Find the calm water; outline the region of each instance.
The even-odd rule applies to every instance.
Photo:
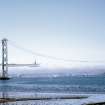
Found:
[[[51,93],[55,92],[54,93],[58,92],[65,93],[74,93],[72,92],[79,93],[105,93],[105,77],[103,76],[101,77],[60,77],[52,78],[46,77],[42,78],[44,77],[30,78],[13,78],[9,80],[5,81],[0,81],[0,92],[4,91],[11,92],[29,92],[27,91],[34,92],[40,92],[45,93],[43,92],[47,93],[51,92]]]
[[[40,95],[44,93],[47,93],[48,96],[50,93],[54,96],[56,96],[51,93],[58,94],[74,94],[72,93],[81,94],[85,94],[83,93],[90,94],[105,94],[105,77],[103,76],[101,77],[58,77],[54,78],[46,77],[26,78],[13,78],[9,80],[5,81],[0,81],[0,97],[11,97],[9,96],[16,97],[22,97],[24,96],[35,97],[35,95],[40,93]],[[5,105],[79,105],[80,100],[54,100],[50,101],[30,101],[24,102],[26,101],[11,103],[2,104]]]

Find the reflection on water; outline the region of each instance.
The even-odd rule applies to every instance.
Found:
[[[26,100],[28,101],[24,101],[10,102],[0,103],[0,105],[78,105],[80,104],[76,104],[82,100],[80,99],[69,99],[71,100],[67,99],[62,100],[64,99],[60,100],[59,98],[58,100],[54,99],[50,100],[28,100],[30,101]],[[12,97],[10,98],[15,98],[13,97],[17,95],[18,98],[19,96],[22,97],[28,97],[28,96],[31,97],[36,97],[36,95],[32,94],[34,95],[29,94],[31,95],[27,94],[28,95],[26,96],[26,93],[24,96],[22,93],[16,94],[18,93],[15,93],[11,94],[13,93],[6,91],[4,88],[3,91],[1,93],[1,98],[6,98],[4,99]],[[55,97],[55,95],[53,94],[51,95]],[[41,93],[40,94],[41,96]]]
[[[5,87],[8,82],[9,81],[3,80],[1,80],[1,85],[2,83],[1,88],[2,86],[2,91],[0,93],[0,97],[1,99],[5,99],[9,98],[9,94],[8,93],[7,88],[5,88]],[[9,103],[7,102],[5,103],[0,103],[0,105],[9,105]]]
[[[10,102],[0,103],[0,105],[79,105],[77,103],[82,100],[74,99],[67,100],[63,100],[57,99],[59,100],[36,100],[24,101]],[[9,92],[7,88],[6,89],[7,81],[2,81],[2,91],[0,93],[0,98],[4,98],[2,99],[6,98],[5,99],[9,98],[24,97],[35,97],[38,95],[36,93],[32,94],[33,93],[29,93],[19,92],[21,93],[13,92]],[[45,96],[49,94],[50,93],[47,94],[48,93],[44,94],[46,95],[39,93],[39,95]],[[53,96],[55,97],[57,94],[54,95],[52,92],[52,95],[50,94],[50,96]]]
[[[94,93],[101,94],[101,93],[105,94],[105,77],[64,77],[50,78],[46,77],[46,78],[37,77],[35,78],[15,78],[5,81],[0,81],[0,98],[9,98],[26,97],[35,97],[39,95],[43,95],[42,93],[54,93],[58,94],[59,93],[63,93],[63,95],[67,93],[69,94],[74,93]],[[71,100],[61,100],[37,101],[32,101],[10,102],[0,104],[1,105],[35,105],[77,105],[79,104],[75,104],[81,101],[79,100],[75,100],[69,99]],[[52,95],[55,96],[55,94]],[[74,102],[76,103],[74,104],[73,104]],[[46,94],[48,95],[50,94]],[[40,93],[42,94],[39,94]]]

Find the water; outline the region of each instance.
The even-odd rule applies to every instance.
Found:
[[[9,80],[5,81],[0,81],[0,91],[3,92],[1,91],[18,92],[29,92],[27,91],[34,92],[48,92],[46,93],[50,92],[53,93],[51,92],[57,93],[55,92],[69,93],[67,92],[72,93],[74,92],[79,93],[105,93],[105,77],[101,76],[103,77],[58,77],[54,78],[46,77],[27,78],[13,78]]]
[[[13,78],[9,80],[5,81],[0,81],[0,97],[21,97],[26,96],[33,97],[40,93],[41,96],[44,93],[49,93],[45,95],[49,95],[51,93],[54,97],[53,93],[56,94],[74,94],[72,93],[79,94],[105,94],[105,77],[103,76],[99,76],[95,77],[45,77],[27,78]],[[58,100],[54,100],[52,101],[34,101],[20,102],[16,102],[14,103],[18,105],[22,104],[27,105],[24,103],[28,103],[32,104],[35,103],[35,105],[73,105],[74,101],[73,100],[65,100],[60,101]],[[75,100],[75,102],[79,103],[78,102],[78,100]],[[11,103],[8,104],[11,105]],[[74,104],[76,105],[76,103]]]

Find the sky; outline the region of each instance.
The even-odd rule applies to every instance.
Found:
[[[35,59],[42,65],[46,65],[52,67],[70,67],[74,66],[75,67],[85,65],[85,66],[90,65],[104,65],[105,63],[105,0],[0,0],[0,40],[4,37],[8,39],[8,49],[9,63],[34,63]],[[29,52],[22,51],[12,46],[11,45],[11,41],[24,48],[31,50],[31,51],[59,58],[70,60],[77,60],[78,62],[69,62],[61,60],[56,60],[42,57],[34,54],[30,54]],[[80,61],[84,60],[83,61],[85,60],[90,62],[79,62]],[[1,58],[1,53],[0,56]]]

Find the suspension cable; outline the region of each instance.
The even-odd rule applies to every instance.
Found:
[[[86,60],[76,60],[68,59],[60,58],[52,56],[51,56],[44,54],[32,51],[32,50],[25,48],[19,45],[13,41],[10,40],[8,41],[10,45],[18,49],[31,54],[34,55],[42,57],[51,59],[56,60],[62,61],[65,62],[77,62],[90,63],[88,62],[93,63],[105,63],[105,61],[96,61],[90,60],[92,61]]]

